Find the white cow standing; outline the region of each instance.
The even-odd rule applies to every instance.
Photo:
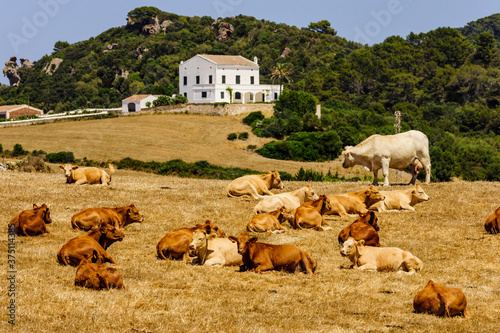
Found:
[[[361,165],[370,171],[373,171],[374,177],[373,185],[378,185],[378,170],[381,168],[384,176],[384,186],[388,186],[389,182],[388,178],[389,172],[389,168],[399,169],[403,169],[410,165],[415,165],[420,161],[425,169],[426,175],[426,183],[430,183],[431,169],[431,165],[429,153],[429,145],[427,136],[424,133],[414,130],[403,133],[385,136],[376,134],[371,136],[354,147],[347,145],[342,153],[344,157],[343,167],[346,168],[356,165]]]

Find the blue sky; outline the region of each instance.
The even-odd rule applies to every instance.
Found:
[[[417,33],[430,31],[440,27],[461,27],[472,21],[500,12],[500,0],[494,0],[311,0],[307,1],[289,0],[187,0],[180,1],[158,0],[141,1],[122,0],[24,0],[19,2],[15,1],[2,1],[0,27],[0,68],[11,56],[37,61],[44,55],[51,53],[54,45],[59,40],[73,43],[93,37],[110,28],[125,25],[128,11],[141,6],[154,6],[164,11],[187,16],[210,16],[214,18],[232,16],[240,14],[306,28],[310,22],[328,20],[341,37],[370,45],[381,42],[388,36],[397,35],[405,37],[411,32]],[[0,83],[8,84],[8,79],[0,75]]]

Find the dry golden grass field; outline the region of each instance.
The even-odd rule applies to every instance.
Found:
[[[156,244],[168,231],[211,220],[229,235],[237,235],[243,231],[257,201],[247,199],[226,197],[224,190],[229,181],[188,179],[119,170],[114,174],[110,187],[67,185],[61,173],[42,174],[13,172],[0,172],[0,219],[5,223],[1,231],[2,275],[0,299],[2,314],[1,331],[28,332],[378,332],[498,332],[500,312],[500,237],[484,233],[483,222],[499,205],[500,183],[457,182],[422,185],[431,199],[416,206],[416,212],[379,212],[380,240],[383,246],[395,246],[411,252],[424,262],[422,272],[411,275],[388,272],[364,272],[351,269],[349,260],[340,256],[337,238],[339,231],[353,221],[355,217],[326,217],[333,229],[322,232],[311,230],[290,230],[283,234],[258,234],[260,241],[276,244],[293,244],[305,250],[317,260],[319,266],[313,276],[275,272],[260,275],[250,272],[239,272],[236,267],[217,268],[187,265],[183,262],[159,260],[156,255]],[[174,122],[183,116],[150,116],[62,123],[0,130],[0,142],[7,148],[6,136],[19,135],[10,139],[29,150],[73,151],[77,157],[85,156],[95,159],[130,157],[144,160],[180,158],[186,161],[205,159],[214,164],[256,168],[258,157],[245,151],[238,155],[239,146],[230,154],[220,151],[235,143],[226,142],[226,129],[219,131],[220,150],[213,140],[210,148],[198,148],[212,157],[201,158],[188,148],[178,153],[166,153],[161,143],[153,144],[152,138],[162,139],[175,134],[163,132],[158,123],[164,119]],[[75,268],[57,264],[56,253],[66,241],[85,233],[71,229],[71,216],[87,207],[116,207],[134,203],[144,217],[144,223],[126,226],[124,240],[111,245],[107,252],[117,261],[127,290],[94,291],[74,286]],[[10,299],[7,295],[7,222],[21,211],[32,208],[33,203],[50,206],[53,223],[47,226],[51,235],[35,237],[16,237],[16,326],[7,325],[7,306]],[[430,279],[442,284],[463,289],[468,301],[468,318],[443,318],[413,313],[412,301],[415,295]],[[135,124],[153,118],[154,131],[123,137],[118,128],[108,131],[103,124],[119,120],[124,127],[134,127],[121,119],[133,119]],[[317,193],[330,195],[360,190],[368,186],[368,182],[311,183]],[[305,163],[269,161],[265,168],[291,171]],[[87,143],[93,141],[86,133],[101,127],[103,137],[95,137],[93,147],[79,146],[75,136]],[[231,118],[213,118],[233,131],[238,122]],[[304,186],[305,182],[285,182],[285,192]],[[67,142],[50,142],[51,137],[60,138],[61,128],[66,128]],[[394,185],[389,190],[407,188]]]

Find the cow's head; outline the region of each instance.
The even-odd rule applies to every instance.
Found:
[[[46,204],[41,205],[43,206],[38,206],[35,204],[33,204],[33,208],[35,212],[35,213],[39,214],[45,223],[48,224],[52,223],[51,217],[50,214],[50,210]]]
[[[224,237],[225,235],[225,233],[216,225],[209,220],[205,220],[207,221],[203,224],[196,224],[196,226],[195,226],[197,229],[204,230],[207,235],[214,234],[219,237]]]
[[[365,242],[364,240],[356,241],[354,238],[350,237],[343,243],[342,249],[340,250],[340,254],[345,257],[354,257],[357,251],[357,247],[359,246],[363,246]]]
[[[93,238],[97,236],[99,237],[98,241],[101,246],[105,249],[115,242],[118,241],[122,241],[125,235],[121,230],[117,229],[114,225],[108,224],[103,223],[101,219],[101,222],[97,225],[92,228],[88,235],[90,236],[94,236]]]
[[[319,197],[312,188],[309,184],[305,186],[305,202],[310,201],[316,200],[320,198]]]
[[[360,218],[356,221],[359,221],[369,225],[372,225],[376,231],[379,231],[378,220],[377,215],[376,217],[375,212],[371,211],[368,212],[363,214],[364,213],[359,213]]]
[[[328,212],[332,210],[332,205],[330,201],[326,195],[322,195],[318,198],[323,200],[321,211],[324,212]]]
[[[144,218],[143,218],[134,204],[132,204],[128,206],[126,210],[126,218],[125,225],[127,225],[133,223],[139,223],[143,222]]]
[[[368,204],[366,206],[368,207],[374,204],[375,203],[385,199],[385,196],[381,194],[379,190],[377,188],[372,185],[365,191],[366,198],[365,202]]]
[[[66,164],[64,165],[60,165],[59,167],[64,173],[66,178],[70,179],[72,176],[73,170],[75,170],[79,167],[77,166],[73,166],[70,164]]]
[[[280,175],[278,171],[274,171],[272,174],[272,179],[271,188],[282,189],[284,188],[284,185],[280,177]]]
[[[207,233],[202,229],[197,229],[193,234],[192,242],[189,245],[189,250],[194,251],[199,251],[207,247],[207,241],[216,237],[216,234],[214,233],[207,235]]]
[[[344,148],[344,152],[343,150],[342,155],[344,159],[343,164],[342,163],[343,168],[347,168],[351,167],[355,165],[355,159],[352,155],[350,151],[351,148],[354,148],[351,146],[347,146]]]
[[[257,241],[257,237],[252,237],[250,238],[248,234],[244,232],[240,234],[237,238],[233,236],[229,236],[228,239],[235,243],[237,243],[238,249],[238,253],[242,255],[248,251],[248,245]]]
[[[429,197],[425,192],[420,185],[418,185],[411,191],[412,197],[412,203],[418,203],[424,201],[428,201],[429,199]]]
[[[280,223],[282,223],[286,221],[291,221],[294,217],[294,215],[288,212],[287,211],[285,207],[283,206],[278,209],[279,213],[278,218],[277,218]]]

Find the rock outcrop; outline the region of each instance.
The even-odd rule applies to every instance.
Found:
[[[27,59],[25,59],[21,58],[21,60],[20,58],[21,68],[31,69],[32,68],[35,66],[32,62]]]
[[[10,86],[18,86],[21,80],[21,78],[18,72],[19,67],[17,64],[17,58],[14,56],[12,56],[9,61],[6,62],[3,71],[4,76],[6,76],[9,80]]]
[[[43,69],[46,73],[46,74],[51,75],[58,69],[60,65],[63,61],[63,59],[59,58],[53,58],[50,62],[45,65]]]
[[[235,29],[233,25],[226,22],[224,22],[220,19],[216,19],[211,25],[212,28],[216,28],[218,29],[218,33],[216,39],[216,41],[224,41],[230,38],[232,33]]]

